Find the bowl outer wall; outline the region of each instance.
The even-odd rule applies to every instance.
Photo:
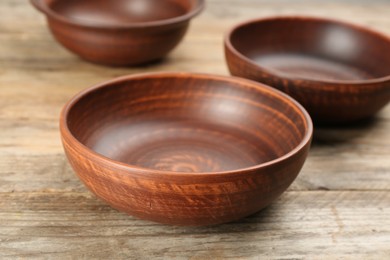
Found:
[[[174,225],[207,225],[218,224],[233,221],[252,214],[267,206],[284,192],[297,176],[302,167],[307,155],[309,145],[293,156],[281,162],[277,165],[270,165],[260,169],[223,176],[208,175],[189,176],[161,175],[136,169],[124,168],[119,165],[109,165],[105,162],[87,156],[73,147],[67,140],[63,139],[64,148],[68,159],[73,169],[89,190],[114,208],[139,218]]]
[[[164,57],[176,47],[181,41],[185,35],[189,27],[190,21],[182,22],[173,26],[162,27],[158,29],[153,28],[145,29],[134,28],[117,30],[97,29],[86,28],[63,23],[54,19],[48,18],[48,23],[50,30],[57,41],[68,50],[86,60],[105,65],[117,66],[134,65],[138,65],[156,60]]]

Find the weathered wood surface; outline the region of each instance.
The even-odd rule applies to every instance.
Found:
[[[56,44],[47,29],[44,18],[32,8],[26,0],[0,0],[0,258],[39,258],[72,259],[88,258],[139,259],[162,258],[191,259],[302,259],[344,258],[357,259],[390,259],[390,105],[372,121],[351,127],[316,129],[313,147],[304,169],[292,186],[278,201],[264,211],[235,223],[205,228],[186,228],[165,226],[135,219],[112,209],[91,195],[72,172],[64,157],[58,133],[58,115],[63,104],[75,93],[93,84],[124,74],[153,71],[188,71],[227,74],[223,56],[222,41],[224,32],[236,22],[260,16],[301,13],[340,18],[362,24],[390,34],[390,1],[377,1],[241,0],[208,0],[205,12],[194,21],[183,43],[162,63],[136,69],[124,68],[108,68],[85,63]]]

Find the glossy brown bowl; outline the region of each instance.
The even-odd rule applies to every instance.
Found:
[[[65,47],[86,60],[97,63],[116,66],[137,65],[157,60],[167,55],[181,41],[187,30],[191,18],[198,14],[203,8],[205,0],[82,0],[31,0],[32,4],[39,10],[46,14],[49,27],[56,39]]]
[[[274,17],[249,21],[236,26],[225,36],[225,51],[227,63],[232,75],[238,76],[258,81],[267,84],[285,92],[301,103],[308,111],[315,122],[328,123],[347,123],[374,115],[390,101],[390,38],[381,34],[362,27],[342,22],[320,18],[298,17]]]
[[[238,78],[197,74],[177,73],[161,73],[128,76],[110,81],[83,91],[66,104],[61,115],[60,126],[64,148],[71,165],[80,178],[92,192],[115,208],[140,218],[174,225],[208,225],[232,221],[259,211],[281,195],[297,176],[307,156],[312,134],[312,125],[310,117],[298,103],[283,93],[262,84]]]

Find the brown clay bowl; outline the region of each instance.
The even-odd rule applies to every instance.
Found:
[[[90,190],[113,207],[139,218],[176,225],[208,225],[232,221],[259,211],[281,195],[297,176],[307,156],[313,131],[310,117],[298,103],[283,93],[262,84],[238,78],[197,74],[177,73],[160,73],[135,75],[119,78],[88,89],[77,95],[66,104],[61,115],[60,126],[64,148],[70,163],[77,174]]]
[[[97,63],[116,66],[137,65],[157,60],[167,55],[181,41],[187,30],[191,18],[198,14],[203,8],[205,0],[83,0],[31,0],[32,4],[46,15],[49,27],[55,38],[65,47],[86,60]]]
[[[390,101],[390,38],[377,32],[358,26],[342,22],[320,18],[300,17],[274,17],[262,19],[253,20],[239,24],[229,31],[225,38],[225,51],[227,63],[231,74],[265,83],[287,93],[301,103],[308,111],[316,123],[347,123],[374,115]]]

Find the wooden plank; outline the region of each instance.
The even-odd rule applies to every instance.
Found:
[[[62,152],[57,154],[49,154],[45,155],[39,154],[26,155],[22,154],[21,155],[15,154],[1,155],[4,157],[0,161],[0,192],[36,192],[36,191],[49,193],[53,191],[60,192],[70,191],[75,192],[84,192],[87,190],[71,169]]]
[[[309,254],[320,259],[326,258],[331,259],[349,258],[358,259],[383,259],[390,255],[390,193],[378,191],[357,192],[333,191],[314,191],[310,192],[287,192],[275,203],[263,211],[238,222],[213,227],[199,228],[172,227],[135,219],[110,208],[87,193],[68,192],[64,193],[0,193],[0,226],[2,231],[0,235],[0,257],[29,257],[66,258],[78,259],[83,258],[147,259],[151,257],[158,259],[256,259],[263,257],[270,259],[301,259]]]
[[[43,154],[59,160],[55,165],[61,165],[62,159],[59,155],[62,151],[58,136],[58,115],[63,104],[75,93],[84,88],[112,77],[122,75],[129,71],[150,71],[173,66],[181,68],[185,65],[193,70],[204,69],[206,64],[218,71],[223,71],[223,58],[213,57],[213,53],[223,56],[221,51],[208,51],[206,55],[197,55],[204,52],[202,48],[213,50],[221,49],[217,35],[221,36],[223,24],[220,20],[213,26],[209,26],[203,34],[207,19],[219,20],[219,16],[212,13],[221,2],[213,1],[209,3],[210,12],[205,13],[198,23],[193,26],[195,32],[189,34],[186,40],[166,63],[139,69],[113,69],[82,62],[65,51],[55,43],[46,31],[44,22],[27,23],[36,29],[27,34],[32,37],[27,37],[25,32],[16,33],[2,32],[13,44],[5,44],[10,50],[2,53],[12,56],[18,67],[18,71],[8,69],[1,75],[0,82],[3,97],[0,114],[2,134],[0,140],[3,154],[18,154],[18,165],[22,168],[29,165],[32,159],[38,165],[42,165],[46,161],[45,157],[28,157],[31,152]],[[331,189],[389,189],[390,170],[388,156],[389,144],[388,131],[389,127],[390,109],[388,108],[380,114],[378,121],[370,125],[347,129],[317,129],[312,151],[306,165],[298,179],[290,189],[296,190]],[[37,187],[25,183],[24,188],[14,184],[6,185],[9,173],[16,174],[13,178],[24,180],[25,171],[13,170],[14,161],[4,156],[2,171],[3,180],[0,184],[4,191],[18,190],[23,191],[38,189],[44,189],[46,184],[43,178]],[[4,1],[4,6],[11,9],[15,8],[20,12],[41,20],[31,7],[19,1]],[[240,9],[245,9],[245,13],[255,10],[254,6],[259,4],[255,1],[249,1]],[[52,63],[38,55],[31,61],[27,53],[50,55]],[[386,10],[384,2],[378,1],[371,7]],[[18,23],[2,23],[2,25],[18,28]],[[264,6],[281,5],[282,2],[270,3],[264,2]],[[53,171],[53,176],[61,176],[61,171]],[[13,16],[5,15],[0,19],[14,19]],[[199,46],[197,51],[187,51],[195,46]],[[230,16],[242,16],[239,12]],[[344,160],[335,160],[335,155]],[[19,50],[24,48],[29,48],[24,52]],[[359,5],[350,8],[363,8]],[[302,7],[303,3],[298,1],[298,5]],[[36,49],[30,49],[37,43]],[[345,10],[339,7],[336,11]],[[16,48],[19,52],[11,51]],[[68,189],[65,185],[61,189]],[[41,31],[36,35],[37,29]]]
[[[304,0],[228,0],[208,0],[205,12],[192,22],[190,30],[182,43],[163,62],[139,68],[109,68],[84,62],[58,45],[48,31],[45,19],[25,0],[0,0],[0,238],[0,259],[47,258],[70,259],[90,258],[139,259],[303,259],[389,259],[390,252],[390,106],[383,110],[373,121],[350,127],[316,129],[311,153],[301,173],[288,191],[274,204],[262,212],[237,222],[214,227],[198,228],[170,227],[135,219],[112,209],[89,193],[75,175],[64,157],[58,131],[58,117],[62,106],[74,94],[91,85],[122,75],[141,72],[164,71],[185,71],[228,74],[223,55],[222,38],[227,29],[237,22],[252,18],[281,14],[303,14],[330,17],[351,21],[390,34],[390,2],[386,0],[344,0],[340,1]]]

